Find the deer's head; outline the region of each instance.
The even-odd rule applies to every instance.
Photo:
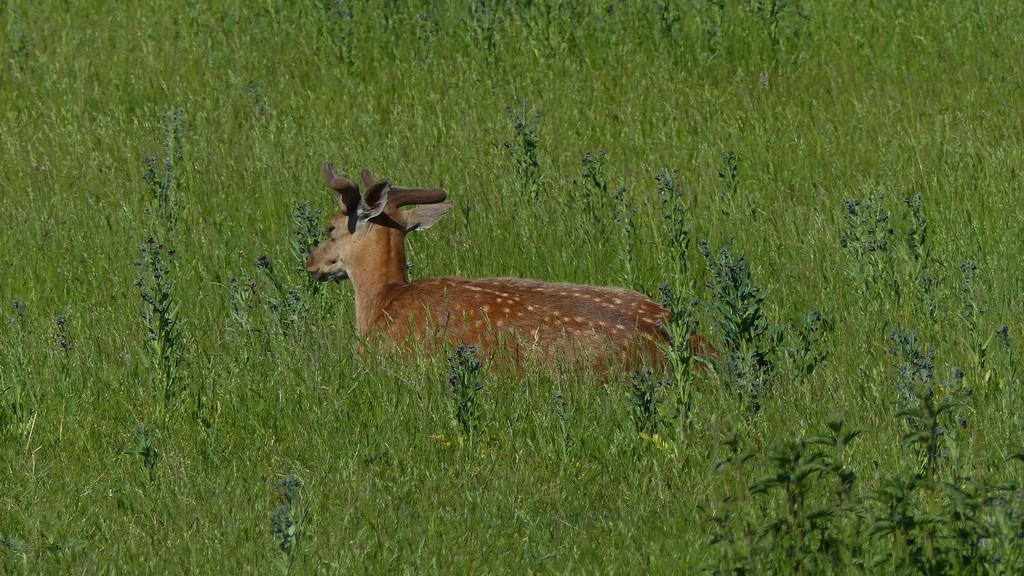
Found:
[[[405,233],[431,226],[453,207],[452,202],[444,202],[447,193],[441,189],[418,189],[393,186],[388,180],[376,180],[368,169],[362,169],[361,176],[365,190],[361,192],[356,183],[335,173],[331,162],[324,165],[325,180],[336,196],[340,209],[330,220],[326,239],[308,255],[306,270],[315,278],[322,281],[347,278],[353,270],[363,270],[387,273],[379,268],[397,265],[389,260],[397,249],[402,261],[397,263],[404,275],[404,253],[401,248]],[[406,205],[419,205],[411,209],[399,210]]]

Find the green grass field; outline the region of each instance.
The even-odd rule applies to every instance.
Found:
[[[0,574],[117,573],[269,574],[521,573],[1021,573],[1024,561],[1024,401],[1021,389],[1024,226],[1024,4],[1017,2],[695,0],[566,2],[345,0],[103,3],[3,1],[0,16]],[[524,371],[425,356],[415,359],[359,351],[350,284],[312,285],[300,267],[335,204],[320,175],[325,160],[352,176],[364,165],[404,186],[444,186],[458,207],[436,226],[407,240],[413,275],[513,276],[630,287],[657,298],[666,284],[721,353],[717,366],[692,383],[665,375]],[[453,396],[452,371],[466,386]]]

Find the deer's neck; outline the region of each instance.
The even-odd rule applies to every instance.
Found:
[[[374,243],[366,253],[368,257],[349,270],[349,275],[354,287],[356,306],[356,320],[359,333],[364,336],[369,334],[380,317],[382,309],[390,299],[389,295],[395,288],[409,283],[404,248],[404,234],[399,230],[382,226],[374,225],[374,229],[367,232],[372,235],[367,241]]]

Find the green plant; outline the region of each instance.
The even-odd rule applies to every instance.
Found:
[[[538,151],[540,143],[536,124],[541,117],[541,111],[529,109],[528,103],[525,99],[520,101],[518,108],[506,107],[506,111],[512,121],[515,134],[515,138],[504,142],[503,146],[510,156],[512,166],[520,192],[524,201],[530,204],[534,204],[538,201],[543,185],[543,176],[538,155]]]
[[[305,271],[305,263],[308,255],[324,238],[324,233],[320,223],[322,212],[321,208],[314,208],[307,200],[295,205],[292,215],[293,221],[293,236],[291,246],[292,258],[296,265],[296,271],[303,276],[305,280],[303,287],[308,299],[315,300],[322,297],[326,285],[310,277]]]
[[[630,402],[632,420],[637,433],[650,438],[662,436],[669,427],[673,418],[671,413],[672,407],[665,396],[666,382],[655,378],[653,370],[649,369],[630,371],[627,386],[627,397]]]
[[[984,309],[979,296],[975,288],[975,280],[977,272],[977,264],[973,261],[968,261],[959,266],[962,274],[960,288],[963,299],[963,310],[961,316],[966,327],[965,335],[969,345],[971,360],[970,367],[978,377],[978,384],[987,389],[994,376],[989,359],[990,354],[989,349],[997,334],[991,334],[986,338],[982,336],[980,324]]]
[[[160,459],[160,455],[153,443],[153,435],[151,429],[140,425],[135,428],[133,432],[135,443],[134,447],[128,451],[129,455],[140,457],[142,465],[146,472],[150,482],[154,482],[156,478],[157,465]]]
[[[245,92],[247,101],[249,104],[255,121],[259,124],[266,124],[269,119],[269,109],[266,92],[266,84],[264,80],[258,81],[251,81],[247,84]]]
[[[914,261],[920,265],[927,266],[931,261],[930,245],[927,241],[928,237],[928,221],[923,210],[923,203],[921,194],[915,194],[906,198],[905,202],[910,210],[907,238],[907,247]]]
[[[25,307],[24,303],[15,299],[12,303],[15,315],[10,317],[7,324],[12,334],[4,339],[4,343],[0,345],[0,418],[0,431],[23,435],[29,433],[36,410],[36,388],[33,384],[33,377],[28,360],[28,329],[24,311]]]
[[[283,478],[280,484],[280,504],[270,516],[272,534],[276,547],[280,553],[275,563],[282,574],[290,574],[293,568],[295,556],[302,540],[302,527],[306,513],[302,497],[303,482],[297,477],[289,474]]]
[[[699,11],[700,18],[699,18],[701,34],[703,38],[703,52],[706,59],[709,60],[715,57],[721,49],[722,39],[722,28],[725,20],[724,16],[725,8],[725,0],[705,0],[703,3],[704,9]]]
[[[64,314],[56,317],[55,319],[56,331],[54,335],[60,349],[65,352],[69,352],[72,348],[69,326],[69,320],[68,315]]]
[[[902,438],[903,445],[916,447],[922,456],[922,473],[927,480],[932,480],[936,474],[941,461],[947,456],[944,450],[950,429],[961,426],[966,427],[967,423],[964,418],[959,422],[953,422],[955,415],[954,410],[963,404],[963,400],[959,397],[963,392],[957,388],[944,392],[938,389],[929,381],[917,381],[911,391],[917,403],[898,411],[897,416],[905,419],[909,430]],[[963,372],[957,367],[954,371],[956,380],[962,379]]]
[[[912,277],[920,288],[929,321],[936,322],[938,317],[938,299],[934,274],[936,263],[931,251],[931,246],[928,242],[928,220],[924,212],[921,194],[916,194],[906,197],[905,202],[910,211],[908,217],[906,239]]]
[[[781,45],[780,28],[782,18],[789,5],[788,0],[750,0],[750,6],[763,22],[767,30],[768,35],[771,40],[773,48],[777,48]]]
[[[604,168],[607,157],[606,152],[602,150],[596,153],[586,152],[582,159],[584,169],[575,183],[573,202],[574,210],[586,223],[599,223],[602,214],[606,213],[606,206],[611,197]]]
[[[182,361],[184,328],[179,313],[180,306],[174,286],[174,261],[175,251],[166,247],[150,237],[140,247],[142,257],[134,262],[138,275],[135,283],[142,301],[141,317],[147,333],[146,346],[149,363],[154,372],[155,384],[162,389],[163,402],[165,406],[179,393],[180,367]]]
[[[271,315],[282,334],[292,334],[308,311],[308,303],[298,288],[288,285],[278,273],[268,256],[264,255],[258,258],[255,263],[258,270],[274,289],[273,294],[269,296],[266,301]]]
[[[739,187],[739,161],[737,155],[732,150],[728,150],[721,153],[720,157],[721,163],[718,169],[719,189],[719,199],[725,201],[735,201]]]
[[[885,194],[879,193],[860,199],[848,199],[844,201],[847,210],[842,214],[847,227],[840,234],[839,244],[853,257],[852,275],[862,281],[864,293],[869,293],[872,286],[881,283],[885,288],[896,289],[897,285],[892,271],[890,245],[896,232],[890,223],[890,213],[885,204]]]
[[[248,275],[241,281],[236,277],[232,276],[229,280],[229,297],[231,305],[231,312],[230,317],[233,322],[233,326],[238,329],[240,333],[247,336],[254,330],[254,324],[253,314],[255,310],[255,302],[258,292],[258,287],[252,275]]]
[[[21,13],[16,6],[9,6],[5,3],[0,8],[7,12],[6,24],[8,60],[12,68],[20,72],[25,71],[32,51],[28,34],[22,21]]]
[[[346,64],[351,63],[355,50],[353,46],[355,35],[355,13],[351,4],[343,0],[314,0],[313,4],[316,8],[315,18],[319,31],[319,36],[321,40],[326,42],[327,54],[331,59]]]
[[[450,372],[448,380],[450,389],[450,397],[452,401],[452,418],[462,438],[472,441],[481,433],[482,417],[482,411],[479,398],[483,385],[479,378],[478,373],[483,366],[481,361],[476,358],[476,347],[472,345],[460,345],[448,358]]]
[[[690,337],[697,329],[698,325],[696,314],[697,303],[695,299],[685,300],[682,294],[663,283],[660,287],[662,298],[662,305],[668,310],[670,321],[663,327],[667,337],[665,352],[669,368],[668,374],[670,384],[675,393],[677,403],[683,423],[688,422],[693,405],[693,395],[695,356]]]
[[[502,40],[499,28],[504,24],[504,17],[502,13],[503,0],[472,0],[469,4],[470,8],[468,16],[463,19],[468,28],[469,35],[476,48],[481,50],[490,60],[494,59]]]
[[[763,557],[758,551],[759,543],[758,532],[749,514],[751,493],[746,485],[750,465],[757,456],[756,452],[747,449],[740,434],[734,433],[719,444],[728,450],[726,457],[714,461],[713,468],[717,475],[719,483],[723,485],[721,501],[701,506],[710,533],[707,542],[712,553],[704,568],[714,574],[758,573]]]
[[[177,224],[180,200],[178,196],[178,189],[181,184],[184,161],[183,139],[186,130],[185,112],[180,108],[165,113],[162,118],[164,135],[163,154],[159,159],[154,156],[146,158],[145,163],[146,168],[143,177],[150,193],[150,199],[155,211],[156,221],[162,232],[169,236],[173,235]]]
[[[689,253],[691,242],[691,225],[689,224],[686,205],[682,192],[677,185],[677,169],[660,171],[656,176],[657,190],[660,200],[668,239],[667,244],[670,250],[672,278],[692,282],[689,277],[690,270]],[[676,286],[677,290],[684,286]]]
[[[783,333],[773,326],[765,314],[763,304],[769,292],[753,282],[745,256],[734,257],[727,248],[721,248],[717,254],[712,251],[706,240],[700,240],[699,245],[712,278],[709,284],[713,298],[710,304],[712,314],[724,337],[728,366],[735,390],[748,405],[749,409],[756,413],[760,407],[761,400],[771,387],[775,370],[775,359]]]
[[[677,186],[677,169],[659,171],[655,178],[662,209],[670,253],[669,279],[659,287],[662,305],[668,310],[670,320],[664,328],[667,338],[666,356],[669,366],[669,378],[677,396],[677,400],[684,424],[688,420],[692,407],[694,355],[689,336],[696,331],[699,323],[697,315],[698,300],[683,296],[693,292],[693,280],[690,274],[689,252],[691,241],[691,226],[688,221],[685,199]]]
[[[828,538],[827,533],[835,510],[832,505],[815,503],[811,497],[816,484],[833,471],[833,466],[827,453],[816,447],[824,441],[812,438],[784,442],[776,446],[767,458],[772,471],[754,481],[750,488],[751,495],[769,494],[779,492],[783,500],[783,508],[780,514],[768,519],[762,530],[763,535],[769,538],[769,549],[786,558],[788,567],[796,574],[817,573],[824,568],[817,553]]]
[[[795,336],[793,345],[786,347],[785,351],[796,368],[798,378],[805,380],[828,358],[828,352],[822,348],[824,342],[832,332],[834,328],[833,321],[816,309],[805,314],[800,324],[790,328],[790,334]]]
[[[679,34],[680,25],[683,18],[679,12],[678,8],[672,0],[655,0],[653,3],[653,8],[656,12],[657,17],[658,29],[664,38],[675,43]]]
[[[636,210],[630,203],[626,193],[628,189],[624,186],[620,186],[613,197],[615,220],[619,227],[621,239],[623,272],[622,279],[623,284],[628,285],[632,284],[633,276],[634,246],[637,233],[634,222],[636,214]]]
[[[1006,356],[1006,369],[1005,373],[1001,379],[1002,389],[1009,389],[1017,386],[1020,381],[1018,373],[1018,368],[1013,345],[1009,331],[1009,327],[1005,325],[997,330],[996,334],[1001,344]]]

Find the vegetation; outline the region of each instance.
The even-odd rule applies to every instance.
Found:
[[[1024,60],[1024,4],[1017,2],[694,0],[539,2],[523,0],[220,2],[64,3],[5,0],[0,7],[0,371],[0,573],[679,573],[1021,573],[1024,569],[1024,411],[1019,364],[1024,328],[1024,218],[1020,182],[1024,151],[1020,64]],[[301,263],[335,205],[319,169],[329,159],[352,176],[364,165],[404,186],[444,186],[461,209],[408,242],[413,275],[515,276],[630,287],[666,301],[675,313],[668,369],[607,374],[492,366],[467,346],[412,358],[363,349],[355,333],[351,286],[309,283]],[[694,325],[720,349],[719,361],[692,379],[690,367],[703,365],[682,343]]]

